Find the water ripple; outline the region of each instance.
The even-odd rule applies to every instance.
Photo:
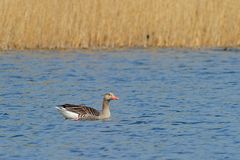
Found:
[[[157,49],[153,52],[149,50],[135,49],[136,50],[100,51],[96,54],[82,53],[84,51],[31,51],[11,52],[11,54],[0,54],[0,153],[0,159],[13,159],[36,160],[49,159],[53,160],[64,159],[135,159],[234,159],[239,159],[240,137],[239,117],[240,111],[240,91],[239,78],[240,58],[238,49],[230,49],[225,51],[221,49],[201,50],[193,50]],[[116,93],[121,99],[111,103],[111,119],[107,121],[66,121],[56,110],[54,106],[65,103],[85,104],[101,110],[102,94],[110,91]]]

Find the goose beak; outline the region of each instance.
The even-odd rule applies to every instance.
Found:
[[[118,100],[120,99],[116,96],[112,96],[112,100]]]

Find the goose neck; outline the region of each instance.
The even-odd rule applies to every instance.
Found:
[[[109,118],[111,114],[110,113],[110,108],[109,101],[105,100],[103,100],[102,109],[102,114],[104,118]]]

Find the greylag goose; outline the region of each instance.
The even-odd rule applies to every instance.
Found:
[[[100,112],[97,110],[93,108],[85,106],[86,105],[78,105],[68,104],[60,105],[57,107],[56,107],[60,112],[66,119],[77,120],[96,120],[107,119],[111,117],[110,108],[109,102],[112,100],[118,100],[119,98],[112,93],[105,93],[104,96],[102,106],[102,111]]]

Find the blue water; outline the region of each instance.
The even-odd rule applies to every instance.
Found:
[[[28,51],[0,53],[0,160],[61,160],[116,159],[183,160],[223,159],[238,160],[240,155],[240,50],[223,51],[219,49],[205,50],[185,50],[163,49],[146,50],[137,49],[133,50],[103,51]],[[100,109],[102,101],[102,95],[109,91],[114,92],[121,100],[111,102],[112,119],[105,121],[76,121],[64,120],[54,107],[59,104],[72,103],[77,104],[82,103]]]

